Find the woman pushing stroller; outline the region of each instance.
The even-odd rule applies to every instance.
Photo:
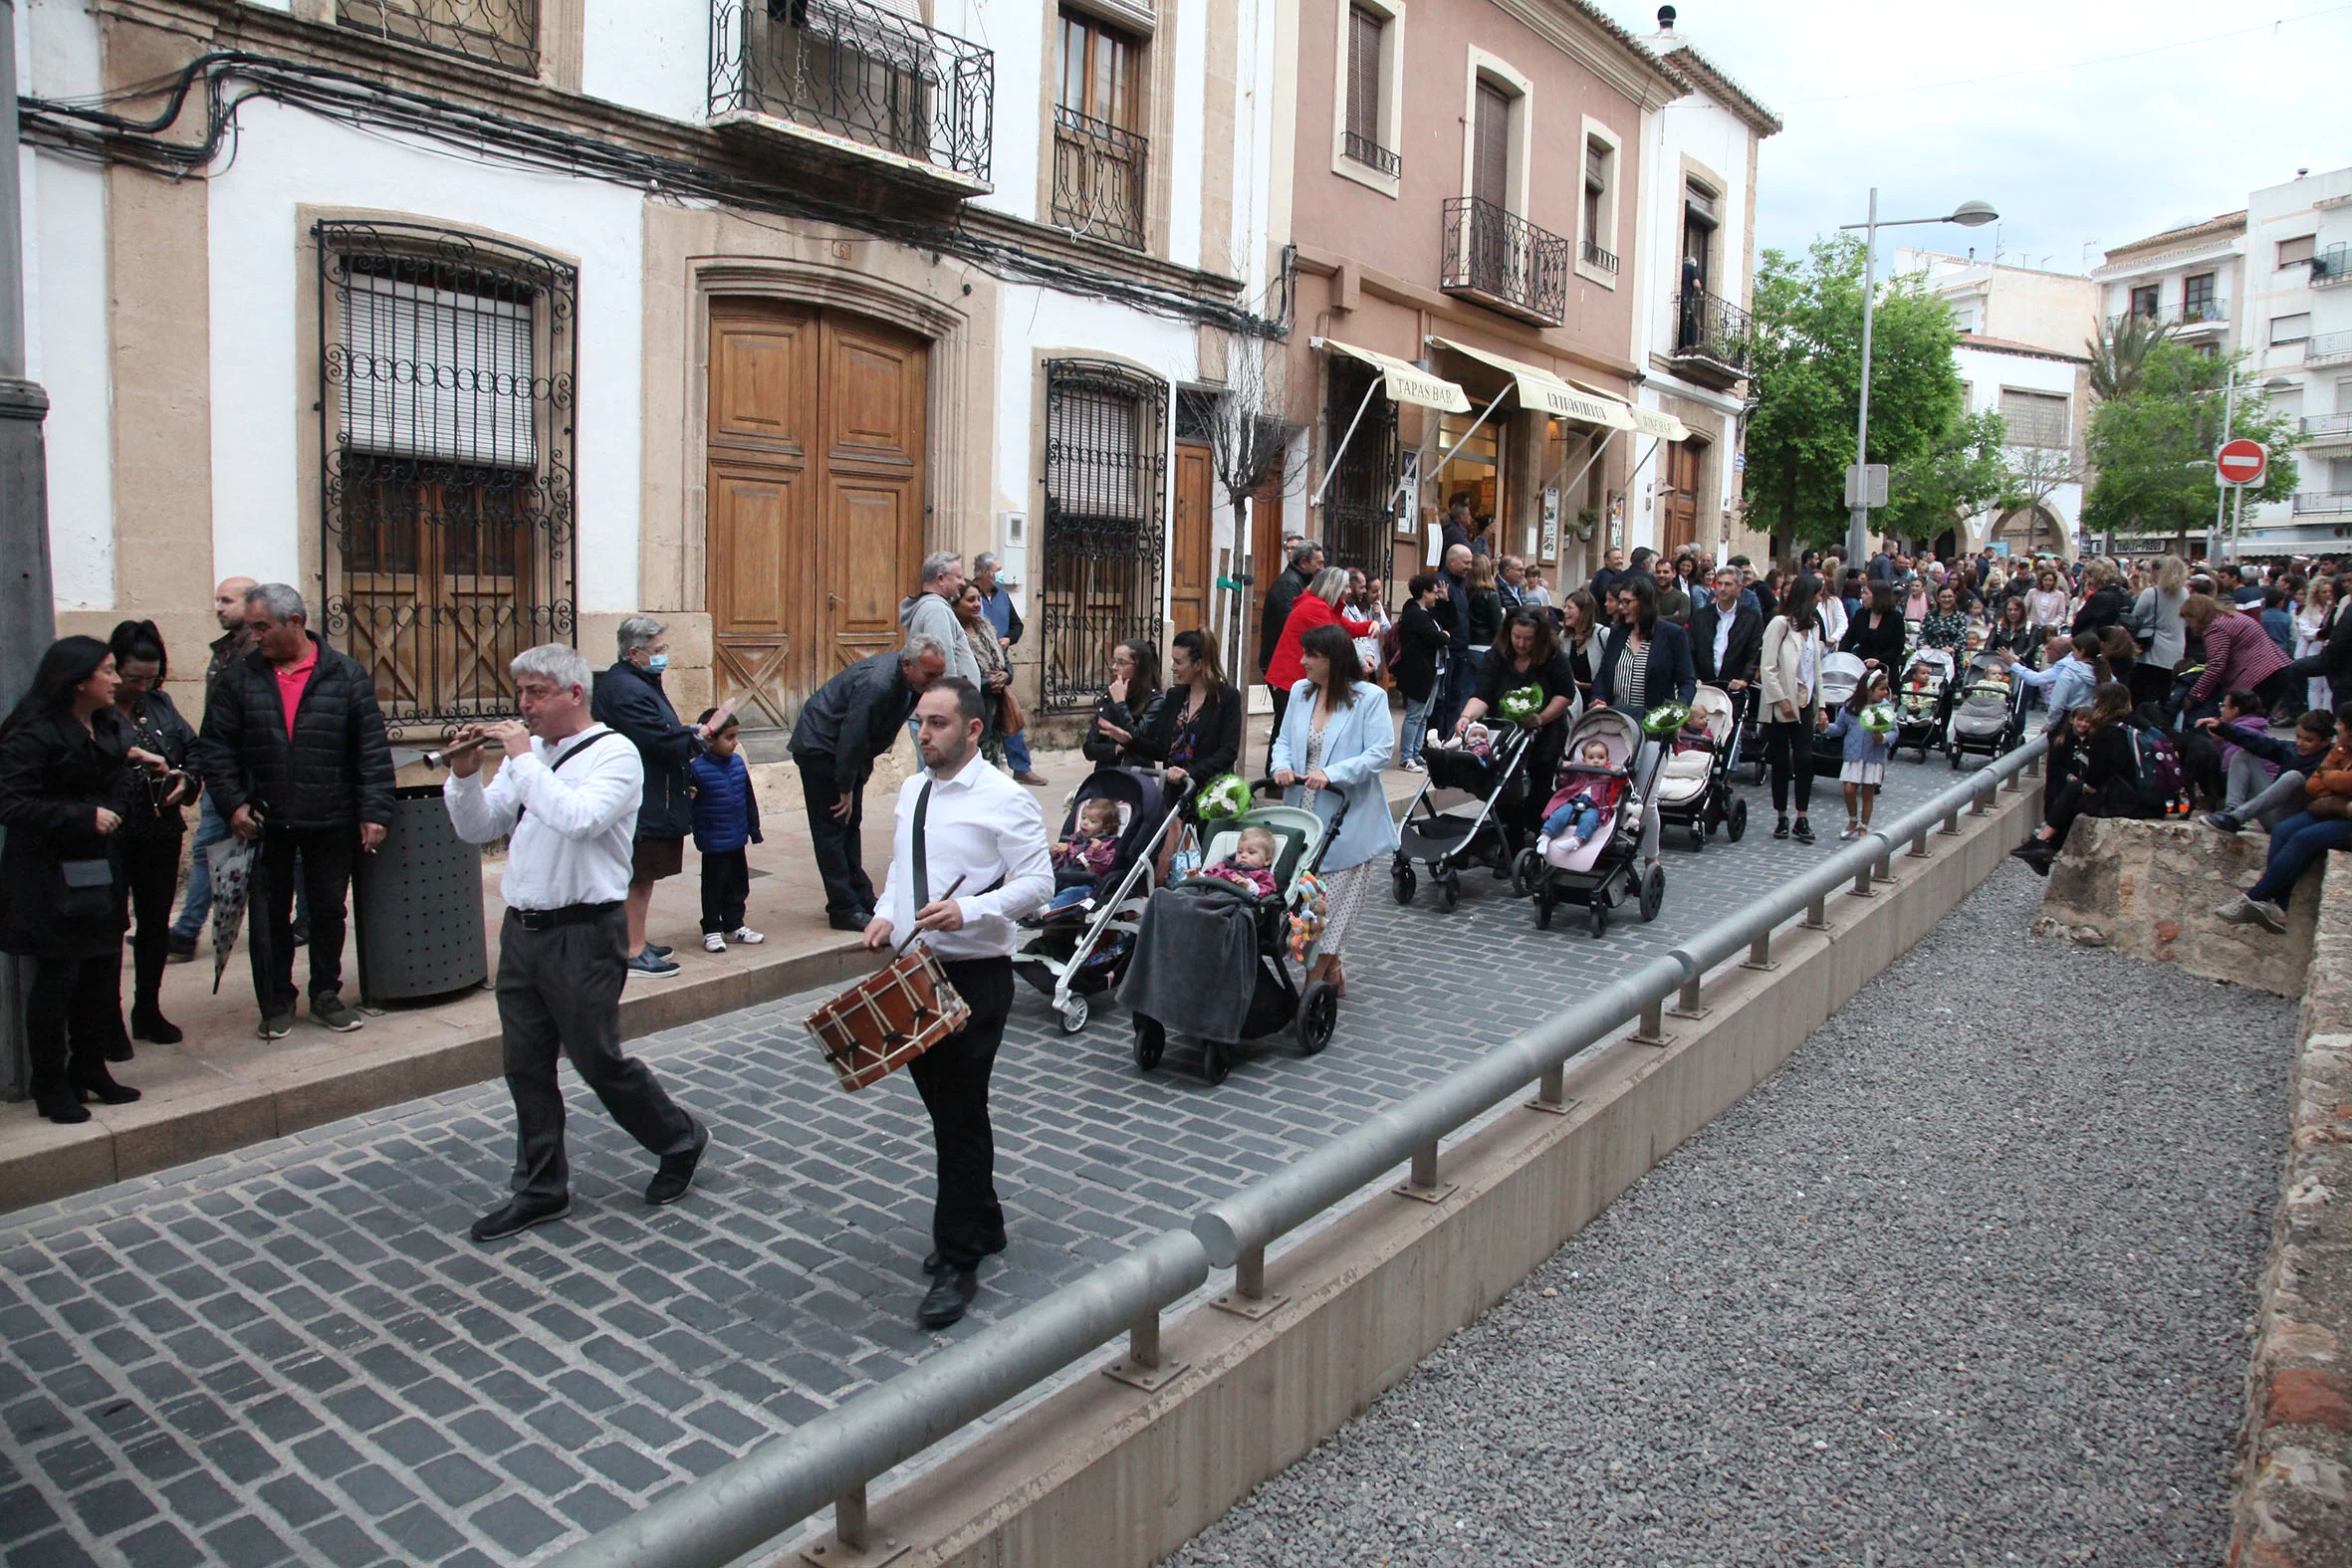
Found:
[[[1537,816],[1541,790],[1549,787],[1565,746],[1568,716],[1578,693],[1570,656],[1560,647],[1548,613],[1539,608],[1524,607],[1512,613],[1499,642],[1483,663],[1478,691],[1465,706],[1456,726],[1456,735],[1466,735],[1471,726],[1492,714],[1508,718],[1534,734],[1523,773],[1535,785],[1521,802],[1506,801],[1501,814],[1520,845]]]
[[[1328,982],[1338,996],[1346,995],[1342,959],[1347,937],[1369,886],[1371,862],[1396,850],[1398,838],[1380,778],[1396,745],[1385,692],[1364,680],[1352,638],[1342,625],[1311,626],[1299,639],[1299,658],[1304,677],[1294,685],[1271,751],[1271,780],[1287,790],[1287,803],[1305,806],[1328,823],[1345,808],[1338,832],[1323,853],[1319,868],[1327,889],[1327,911],[1318,953],[1307,983]]]

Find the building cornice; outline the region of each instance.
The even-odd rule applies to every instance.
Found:
[[[1693,90],[1693,84],[1639,43],[1638,39],[1585,0],[1492,0],[1496,5],[1649,113]]]
[[[2247,211],[2240,209],[2214,218],[2168,230],[2111,248],[2104,253],[2109,267],[2146,264],[2138,253],[2145,251],[2156,253],[2159,247],[2181,249],[2218,237],[2241,238],[2247,230]]]
[[[1782,121],[1764,105],[1686,43],[1661,51],[1660,58],[1722,104],[1761,137],[1768,137],[1784,129]]]
[[[1958,339],[1960,347],[2023,357],[2030,357],[2083,365],[2090,363],[2087,356],[2048,349],[2017,341],[1963,333]]]

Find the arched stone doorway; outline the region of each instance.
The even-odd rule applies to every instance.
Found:
[[[1993,543],[2006,542],[2010,557],[2030,557],[2040,555],[2066,556],[2066,534],[2062,524],[2046,507],[2037,504],[2002,515],[1995,525],[1988,539]]]

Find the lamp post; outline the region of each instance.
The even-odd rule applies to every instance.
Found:
[[[1856,456],[1857,471],[1865,468],[1869,405],[1875,286],[1875,238],[1879,228],[1948,223],[1974,228],[1998,220],[1999,214],[1988,202],[1966,201],[1946,215],[1906,220],[1880,220],[1877,216],[1877,188],[1869,191],[1868,214],[1865,223],[1841,225],[1841,231],[1862,230],[1865,234],[1866,271],[1864,296],[1865,308],[1861,353],[1861,371]],[[1851,515],[1847,545],[1848,560],[1866,566],[1869,559],[1867,543],[1869,503],[1866,485],[1860,490]]]

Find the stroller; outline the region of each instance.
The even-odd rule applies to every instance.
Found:
[[[1916,749],[1922,762],[1942,743],[1954,694],[1954,672],[1952,655],[1942,648],[1923,648],[1915,652],[1894,697],[1898,723],[1890,758],[1907,747]],[[1913,677],[1924,668],[1931,674],[1931,684],[1925,688],[1913,688]]]
[[[1845,706],[1864,677],[1866,668],[1864,660],[1856,654],[1837,652],[1824,655],[1820,662],[1818,700],[1823,712],[1833,714]],[[1842,771],[1844,759],[1842,740],[1815,732],[1812,741],[1812,766],[1815,777],[1835,777]]]
[[[1535,733],[1514,724],[1497,726],[1492,751],[1485,757],[1468,750],[1430,748],[1421,753],[1428,772],[1399,823],[1399,843],[1392,860],[1392,887],[1397,904],[1410,904],[1418,885],[1413,863],[1416,854],[1424,860],[1446,908],[1454,908],[1460,896],[1461,867],[1470,864],[1509,869],[1528,845],[1501,817],[1501,806],[1522,798],[1531,785],[1522,773]],[[1428,798],[1432,788],[1464,790],[1480,800],[1479,810],[1468,816],[1442,811]]]
[[[1945,731],[1945,750],[1953,770],[1959,770],[1964,756],[1999,757],[2020,742],[2024,726],[2025,683],[2011,677],[1990,651],[1971,658],[1968,672],[1950,712]]]
[[[1644,732],[1624,713],[1604,708],[1586,713],[1571,731],[1560,783],[1592,771],[1574,762],[1588,741],[1601,740],[1609,750],[1611,776],[1626,779],[1627,788],[1617,802],[1614,819],[1572,850],[1562,841],[1553,842],[1540,857],[1531,848],[1523,855],[1521,876],[1533,894],[1536,927],[1548,930],[1558,904],[1578,901],[1587,908],[1591,933],[1596,939],[1606,934],[1609,910],[1622,900],[1634,900],[1641,920],[1652,921],[1662,905],[1665,881],[1661,866],[1640,867],[1640,843],[1643,815],[1661,765],[1653,760],[1644,779],[1631,778],[1630,771],[1643,752]],[[1663,736],[1660,745],[1647,750],[1655,760],[1667,749]]]
[[[1315,1055],[1327,1045],[1335,1027],[1339,1000],[1333,987],[1320,981],[1301,989],[1290,966],[1302,977],[1315,961],[1312,942],[1296,955],[1290,953],[1291,918],[1308,912],[1322,897],[1321,882],[1313,875],[1345,816],[1344,805],[1327,825],[1312,809],[1268,803],[1211,826],[1202,862],[1210,865],[1232,853],[1244,827],[1261,827],[1274,834],[1279,849],[1272,867],[1279,894],[1261,899],[1230,883],[1204,875],[1181,878],[1150,896],[1134,935],[1136,955],[1122,981],[1121,999],[1132,1011],[1134,1061],[1142,1072],[1159,1066],[1170,1030],[1198,1034],[1202,1042],[1202,1077],[1214,1086],[1228,1077],[1236,1044],[1293,1027],[1304,1054]],[[1239,910],[1251,926],[1248,973],[1202,976],[1202,956],[1215,953]],[[1207,1021],[1244,985],[1250,989],[1238,1028],[1224,1029]],[[1270,781],[1257,782],[1254,793],[1276,789]]]
[[[1099,879],[1065,871],[1058,874],[1058,888],[1085,884],[1090,888],[1084,900],[1050,908],[1022,923],[1030,933],[1014,955],[1015,972],[1051,999],[1064,1033],[1075,1033],[1087,1026],[1090,998],[1117,984],[1131,955],[1137,923],[1151,891],[1159,845],[1181,814],[1175,809],[1190,784],[1169,798],[1159,773],[1134,769],[1099,768],[1073,790],[1060,835],[1065,840],[1075,831],[1080,808],[1091,799],[1118,801],[1122,824],[1112,865]]]
[[[1732,771],[1739,764],[1742,740],[1733,696],[1714,686],[1701,685],[1694,696],[1690,712],[1704,721],[1704,744],[1666,756],[1655,789],[1656,801],[1665,825],[1687,829],[1692,850],[1703,850],[1708,837],[1721,826],[1731,842],[1739,842],[1747,826],[1748,802],[1733,791]],[[1693,737],[1687,724],[1669,743]]]

